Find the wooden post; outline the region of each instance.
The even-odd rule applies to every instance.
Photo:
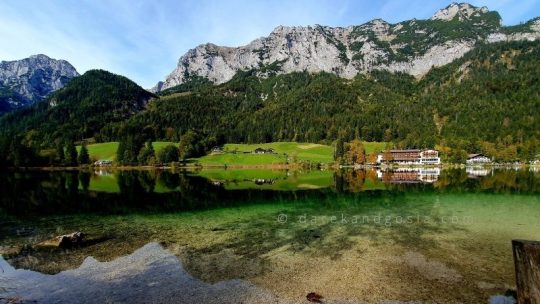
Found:
[[[517,304],[540,304],[540,241],[512,240],[513,255],[514,259],[516,276],[517,292]]]

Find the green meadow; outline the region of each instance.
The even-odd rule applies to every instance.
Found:
[[[305,162],[310,162],[326,164],[333,162],[333,153],[334,149],[332,146],[319,144],[290,142],[272,142],[274,143],[254,144],[224,144],[223,149],[224,153],[212,154],[197,158],[192,159],[192,162],[205,166],[244,165],[274,165],[290,163]],[[386,147],[387,143],[383,142],[364,142],[364,146],[367,154],[372,153],[376,153],[382,150]],[[275,154],[256,154],[250,153],[258,148],[274,149]]]
[[[364,147],[366,152],[366,154],[377,153],[378,153],[384,150],[388,147],[388,143],[386,142],[363,142]]]
[[[91,144],[87,146],[91,160],[115,160],[116,156],[116,152],[118,148],[119,142],[108,142],[102,143]],[[156,152],[162,149],[168,145],[178,145],[177,143],[171,142],[166,142],[158,141],[153,143],[153,147]],[[80,151],[81,146],[77,146],[77,151]]]
[[[266,165],[280,165],[289,163],[308,162],[327,164],[333,162],[333,147],[329,145],[316,144],[310,143],[284,142],[272,142],[274,143],[252,144],[225,144],[222,148],[224,153],[209,154],[203,157],[190,159],[191,163],[198,164],[205,166],[226,166],[230,165],[243,166]],[[96,160],[115,160],[119,142],[108,142],[106,143],[99,143],[87,145],[91,159]],[[385,148],[388,143],[380,142],[364,142],[364,146],[367,154],[379,152]],[[168,145],[179,145],[173,142],[158,141],[152,143],[156,152]],[[275,153],[269,154],[256,154],[252,153],[256,148],[273,149]],[[80,151],[80,146],[77,146],[77,150]]]

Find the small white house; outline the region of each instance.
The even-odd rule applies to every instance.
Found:
[[[492,159],[482,154],[469,154],[467,160],[466,159],[466,164],[471,165],[480,164],[484,164],[491,163],[492,161]]]
[[[440,164],[440,160],[439,153],[437,150],[425,150],[420,153],[420,163],[423,164],[439,165]]]
[[[218,146],[214,146],[211,151],[211,154],[223,154],[224,152],[222,148]]]
[[[110,160],[99,160],[95,162],[94,161],[94,166],[111,166],[113,162]]]

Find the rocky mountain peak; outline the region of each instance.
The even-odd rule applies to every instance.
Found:
[[[37,55],[32,55],[28,58],[31,59],[35,59],[44,61],[46,60],[50,60],[51,58],[44,54],[35,54]]]
[[[531,23],[531,30],[536,31],[536,32],[540,31],[540,18],[538,17],[534,19],[533,19]]]
[[[73,78],[79,75],[75,68],[68,62],[64,60],[56,60],[42,54],[37,54],[21,60],[9,61],[4,61],[0,62],[0,89],[2,93],[0,96],[0,112],[14,109],[29,105],[43,99],[53,92],[63,87]]]
[[[157,92],[182,84],[195,76],[205,78],[216,84],[223,83],[231,79],[238,71],[255,70],[260,77],[269,77],[266,67],[271,67],[272,75],[303,71],[312,73],[325,72],[332,73],[344,78],[352,78],[358,74],[378,70],[407,73],[416,77],[421,77],[434,67],[445,65],[461,57],[480,43],[489,43],[518,40],[535,40],[540,38],[540,28],[534,20],[530,21],[526,27],[507,32],[500,24],[500,16],[497,12],[465,3],[453,3],[438,11],[431,19],[425,20],[414,19],[393,24],[380,19],[374,19],[362,25],[343,27],[332,27],[320,25],[306,26],[277,26],[268,36],[259,38],[246,45],[237,47],[227,47],[210,44],[203,44],[190,50],[180,58],[177,66],[164,81],[155,86],[152,91]]]
[[[445,8],[438,11],[432,16],[431,20],[437,20],[450,21],[457,17],[459,21],[463,21],[471,19],[471,17],[475,16],[477,17],[489,12],[488,7],[483,7],[479,8],[474,6],[467,3],[458,3],[454,2]]]

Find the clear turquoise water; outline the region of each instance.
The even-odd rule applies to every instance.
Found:
[[[329,299],[350,299],[375,303],[386,300],[421,301],[440,303],[487,303],[489,297],[515,287],[510,240],[515,239],[540,239],[540,176],[528,170],[502,170],[485,172],[481,170],[447,170],[426,176],[416,172],[385,173],[373,171],[324,171],[294,172],[265,170],[215,171],[181,173],[144,171],[104,172],[14,172],[1,174],[0,249],[9,265],[51,274],[78,267],[86,257],[92,256],[101,261],[110,261],[129,254],[151,242],[156,242],[179,258],[186,270],[196,278],[212,283],[233,279],[243,279],[269,290],[280,298],[295,300],[309,290],[317,291]],[[38,250],[29,248],[46,239],[74,231],[84,231],[94,241],[91,245],[67,250]]]

